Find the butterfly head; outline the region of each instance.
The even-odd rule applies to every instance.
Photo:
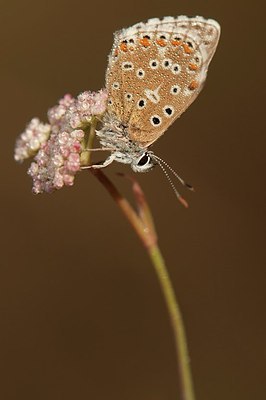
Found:
[[[156,162],[155,158],[153,157],[153,153],[150,151],[143,151],[143,152],[132,158],[131,167],[132,168],[134,172],[147,172],[150,170],[155,166]]]

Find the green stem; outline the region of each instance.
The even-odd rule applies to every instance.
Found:
[[[93,148],[93,144],[95,137],[95,131],[97,124],[97,119],[94,117],[93,116],[89,129],[89,133],[87,129],[85,129],[85,132],[88,132],[88,138],[86,144],[85,142],[85,146],[86,150],[82,152],[81,157],[81,165],[84,166],[90,165],[91,159],[91,152],[87,149],[89,149]]]
[[[171,282],[164,260],[159,248],[156,243],[155,245],[149,247],[148,252],[158,277],[168,310],[174,333],[178,365],[179,373],[181,400],[195,400],[192,380],[186,337],[182,317]]]
[[[93,118],[90,128],[89,136],[87,146],[88,150],[89,149],[93,148],[93,145],[96,134],[95,131],[97,123],[97,119],[95,118]],[[88,153],[91,154],[91,152]]]
[[[156,231],[145,224],[145,220],[149,221],[152,215],[148,215],[141,219],[128,202],[118,191],[112,182],[104,175],[102,171],[95,169],[90,169],[91,173],[102,183],[117,204],[120,209],[133,228],[147,250],[158,277],[166,303],[170,317],[174,333],[179,374],[181,400],[195,400],[189,361],[187,345],[184,327],[180,311],[166,266],[157,243]],[[151,213],[145,199],[146,209],[145,213]]]

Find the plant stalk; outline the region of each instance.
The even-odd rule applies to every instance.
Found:
[[[157,238],[151,217],[151,213],[143,193],[141,192],[142,212],[145,216],[138,215],[128,202],[119,192],[112,182],[105,176],[101,170],[91,168],[90,172],[103,184],[135,231],[146,249],[148,253],[157,275],[166,303],[173,329],[175,342],[179,375],[180,391],[180,400],[195,400],[187,346],[184,326],[181,314],[166,266],[157,243]]]
[[[178,367],[181,399],[184,400],[195,400],[194,392],[189,360],[187,343],[183,321],[181,313],[172,285],[164,260],[157,244],[155,244],[147,249],[151,260],[156,272],[166,303],[169,314],[174,334]]]

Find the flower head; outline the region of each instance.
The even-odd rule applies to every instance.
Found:
[[[71,105],[75,103],[75,98],[73,98],[70,94],[66,94],[62,99],[60,99],[57,105],[48,110],[48,119],[51,125],[53,133],[59,132],[63,130],[71,131],[72,130],[68,125],[68,118],[66,118],[66,114],[71,106]]]
[[[73,185],[76,172],[80,170],[81,160],[80,156],[86,145],[88,138],[88,128],[93,118],[98,117],[106,111],[107,91],[104,89],[97,92],[92,92],[86,91],[82,93],[75,99],[69,94],[65,95],[56,106],[52,107],[48,112],[48,118],[49,124],[43,124],[36,118],[32,119],[26,129],[17,140],[15,148],[15,161],[22,161],[27,158],[35,156],[34,160],[28,170],[28,174],[33,178],[33,192],[36,193],[50,192],[61,187]]]
[[[65,118],[65,122],[70,125],[71,129],[83,128],[87,126],[91,123],[92,117],[102,114],[106,108],[107,94],[107,90],[101,90],[98,92],[92,92],[86,91],[78,95],[77,99],[71,104],[66,113]]]
[[[15,160],[21,162],[28,158],[33,157],[37,152],[40,148],[42,144],[46,142],[49,136],[51,131],[51,126],[48,124],[42,124],[38,118],[33,118],[27,126],[25,130],[19,137],[16,142],[15,148],[15,152],[14,156]]]
[[[81,142],[84,136],[84,132],[81,130],[75,130],[70,133],[66,132],[60,132],[59,134],[53,133],[48,141],[42,146],[31,165],[27,173],[33,178],[33,192],[36,194],[46,192],[52,192],[53,190],[62,188],[64,185],[69,186],[73,185],[76,172],[80,170],[80,156],[82,149]]]

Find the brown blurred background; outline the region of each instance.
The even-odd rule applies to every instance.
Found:
[[[4,400],[22,399],[33,400],[103,399],[116,400],[178,400],[176,364],[172,333],[163,298],[155,274],[142,246],[103,187],[88,173],[80,173],[73,188],[67,188],[50,195],[33,196],[26,165],[18,166],[13,160],[13,148],[16,137],[34,115],[46,121],[46,110],[67,92],[76,95],[83,90],[97,90],[103,86],[105,69],[114,31],[148,18],[169,15],[201,15],[217,19],[222,27],[222,36],[217,52],[211,64],[206,85],[198,99],[155,145],[154,150],[179,171],[196,189],[195,195],[180,189],[191,205],[187,211],[178,203],[160,170],[138,176],[152,207],[160,239],[160,246],[165,257],[182,310],[188,337],[197,400],[254,400],[264,398],[266,390],[265,373],[266,354],[265,287],[265,129],[262,120],[265,107],[265,87],[263,81],[265,63],[263,10],[259,2],[227,1],[131,1],[39,1],[0,1],[2,129],[1,162],[2,251],[0,274],[0,398]],[[117,163],[108,168],[107,174],[127,197],[132,198],[129,183],[114,174],[119,171],[130,171]]]

